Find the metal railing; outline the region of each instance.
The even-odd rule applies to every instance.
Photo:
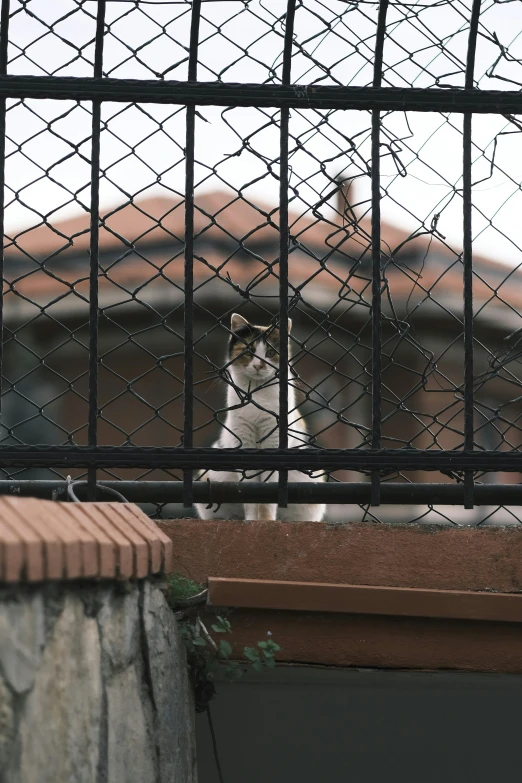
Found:
[[[335,9],[314,0],[289,0],[282,16],[253,1],[213,3],[209,0],[163,3],[69,0],[51,21],[39,19],[31,4],[2,0],[0,47],[0,217],[6,240],[2,262],[4,281],[3,397],[21,399],[35,410],[5,418],[0,454],[3,491],[60,496],[66,473],[87,471],[91,499],[100,478],[141,503],[252,502],[358,504],[443,504],[521,506],[522,484],[488,482],[490,474],[522,472],[522,454],[519,449],[517,350],[504,342],[517,334],[518,306],[503,296],[504,279],[518,285],[518,266],[489,265],[486,273],[503,279],[493,283],[473,259],[473,166],[478,156],[472,133],[473,114],[502,116],[508,130],[495,131],[482,159],[496,171],[495,151],[502,134],[521,132],[522,96],[519,76],[498,83],[517,89],[481,89],[473,75],[479,36],[499,55],[486,74],[493,81],[499,60],[513,68],[521,62],[481,18],[496,4],[448,3],[335,2]],[[89,166],[89,243],[76,250],[86,227],[68,233],[52,212],[31,206],[34,230],[49,229],[63,244],[58,248],[26,250],[27,230],[9,228],[9,207],[27,207],[26,186],[10,185],[8,160],[30,142],[9,132],[10,111],[48,100],[90,111],[89,156],[84,151],[85,140],[69,139],[70,152]],[[156,246],[111,227],[111,217],[138,203],[137,194],[121,188],[126,197],[109,213],[100,213],[100,192],[112,175],[103,160],[103,140],[122,105],[185,108],[185,137],[170,133],[184,163],[184,194],[168,191],[174,208],[182,204],[184,238],[167,226],[169,213],[158,217],[143,207],[151,226],[166,234],[157,247],[168,256],[166,263],[151,261]],[[207,396],[201,404],[202,362],[225,385],[224,363],[205,354],[205,343],[219,327],[224,354],[231,311],[255,306],[264,324],[277,324],[280,331],[278,449],[210,448],[226,410]],[[462,202],[462,251],[441,235],[440,208],[392,246],[381,234],[381,203],[394,189],[382,184],[381,165],[385,155],[393,160],[399,176],[405,175],[398,142],[383,121],[395,113],[437,113],[448,126],[462,114],[463,126],[455,128],[463,156],[462,170],[448,187]],[[223,182],[219,168],[229,157],[211,165],[198,160],[197,129],[202,107],[232,108],[259,111],[249,135],[243,134],[239,152],[253,153],[267,176],[277,179],[279,203],[268,211],[246,192],[257,173],[231,196],[232,210],[241,202],[259,214],[259,224],[232,229],[221,224],[222,209],[198,205],[198,190],[209,176]],[[159,326],[175,339],[180,350],[169,353],[149,342],[150,365],[183,386],[157,403],[138,389],[144,375],[112,368],[115,347],[99,347],[104,329],[122,330],[126,347],[141,350],[141,335]],[[113,426],[113,436],[99,432],[108,419],[99,395],[100,371],[113,371],[124,391],[113,393],[110,403],[128,393],[161,425],[173,424],[164,407],[183,401],[183,417],[172,425],[172,445],[139,442],[136,427]],[[237,57],[261,63],[255,44],[247,41],[250,24],[281,43],[275,60],[260,83],[225,81],[236,55],[209,80],[208,41],[237,48]],[[289,340],[305,370],[309,359],[322,366],[323,379],[308,382],[303,369],[305,416],[328,414],[330,423],[311,428],[308,449],[288,448],[289,384],[300,369],[289,353],[288,316],[302,330]],[[141,295],[146,278],[132,288],[118,282],[128,299],[105,299],[99,282],[111,281],[130,255],[150,265],[150,279],[171,290],[163,310]],[[372,73],[371,83],[347,83],[307,42],[345,36],[346,52],[363,56]],[[357,168],[340,179],[313,150],[313,131],[339,143],[339,115],[371,113],[364,141],[370,145],[366,160],[360,133],[347,128],[334,165]],[[326,183],[301,225],[290,208],[310,186],[293,160],[308,147]],[[278,482],[208,482],[193,472],[210,471],[278,471]],[[88,350],[88,365],[73,378],[52,362],[65,343]],[[446,402],[428,413],[410,401],[430,392],[433,377],[458,408],[446,416]],[[427,337],[416,335],[418,311],[439,303],[438,315],[430,311],[422,328],[429,332],[430,318],[448,340],[437,356]],[[49,48],[62,41],[76,56],[49,70],[34,53],[40,39]],[[158,32],[134,47],[118,32],[137,13]],[[439,39],[422,17],[453,10],[461,15],[453,33]],[[72,394],[82,401],[84,421],[64,424],[51,405]],[[398,30],[406,22],[426,42],[395,61],[386,46],[405,44]],[[477,274],[486,290],[478,312],[493,304],[497,308],[477,338],[473,295]],[[399,86],[394,78],[403,62],[415,63],[429,87]],[[42,419],[58,428],[48,441],[29,441],[20,427]],[[253,137],[265,127],[278,133],[278,151],[273,157],[254,149]],[[60,27],[76,14],[90,27],[82,43],[66,41]],[[148,63],[148,53],[165,37],[176,52],[163,70]],[[444,271],[424,288],[423,265],[430,263],[433,242],[439,243]],[[34,395],[46,367],[62,385],[42,403]],[[22,333],[29,326],[36,331],[44,317],[53,347],[43,342],[28,348]],[[373,28],[358,44],[348,41],[355,14],[365,14]],[[59,314],[66,297],[51,290],[50,279],[78,299],[81,316]],[[116,38],[126,51],[122,66],[105,66],[104,48]],[[343,182],[369,180],[369,196],[355,207]],[[463,380],[451,380],[439,369],[456,345]],[[423,236],[430,244],[420,249],[421,267],[412,271],[403,253]],[[253,241],[261,230],[279,234],[275,257]],[[328,474],[328,482],[288,482],[288,470]],[[296,58],[306,59],[314,79],[294,82],[291,66]],[[322,307],[314,300],[329,274],[338,289]],[[225,29],[234,16],[242,16],[245,42],[237,42]],[[409,371],[417,377],[402,398],[392,384]],[[311,130],[301,136],[293,129],[291,112],[302,112]],[[133,329],[130,309],[139,303],[151,319]],[[121,243],[107,262],[100,230]],[[69,276],[78,258],[72,252],[88,254],[89,271]],[[16,370],[21,345],[35,360],[26,371]],[[142,68],[144,79],[117,75],[125,63]],[[406,133],[400,140],[412,163],[421,162],[420,149],[408,145]],[[436,58],[451,61],[454,73],[431,73]],[[419,422],[419,433],[400,433],[406,414]],[[392,275],[408,278],[411,290],[396,295]],[[140,144],[119,130],[119,138],[137,159]],[[299,26],[305,12],[315,16],[308,39]],[[309,266],[304,280],[289,263],[293,256]],[[22,18],[43,28],[31,38],[24,33]],[[168,176],[169,164],[152,172],[156,187]],[[43,167],[42,178],[55,183],[55,163]],[[480,442],[480,432],[498,433],[492,447]],[[216,6],[230,8],[225,22],[214,20]],[[450,47],[466,35],[465,58]],[[444,474],[444,483],[427,481],[422,472]],[[338,391],[324,392],[322,384],[335,376]],[[70,186],[70,205],[80,205],[79,191]],[[183,352],[182,370],[165,370]],[[325,226],[320,238],[307,241],[317,224]],[[46,131],[54,132],[56,121],[43,114]],[[452,287],[436,291],[440,279],[451,277]],[[348,414],[367,400],[371,403],[366,413]],[[162,134],[168,121],[149,115]],[[272,288],[257,295],[258,276]],[[496,384],[485,403],[482,394],[486,384]],[[478,343],[483,356],[477,370],[474,358]],[[102,115],[105,103],[115,112],[109,120]],[[344,198],[344,207],[331,207],[335,196]],[[428,65],[422,54],[431,47],[434,55]],[[499,312],[512,320],[499,327]],[[222,232],[216,240],[207,239],[216,228]],[[171,271],[184,263],[180,279]],[[185,78],[170,79],[185,67]],[[33,295],[26,281],[36,279]],[[457,269],[461,290],[454,291]],[[395,365],[391,385],[385,380]],[[447,304],[458,295],[462,304]],[[351,434],[338,435],[340,425]]]

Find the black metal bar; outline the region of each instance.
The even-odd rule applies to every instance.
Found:
[[[466,63],[465,82],[465,89],[470,91],[473,87],[476,49],[480,12],[481,0],[473,0],[470,22],[470,27],[468,39],[468,43]]]
[[[415,484],[401,483],[382,483],[381,488],[381,504],[425,504],[462,505],[464,497],[464,484],[438,483]],[[288,487],[289,503],[310,502],[320,502],[340,504],[369,504],[371,500],[371,484],[360,482],[321,483],[312,485],[308,482],[289,482]],[[259,503],[278,502],[278,488],[276,483],[260,483],[216,482],[210,487],[207,481],[197,481],[193,483],[194,501],[204,503],[236,502],[240,503],[249,502]],[[144,503],[181,503],[183,499],[183,481],[100,481],[99,485],[119,491],[129,502]],[[66,482],[58,480],[0,480],[0,494],[10,494],[43,498],[65,499],[67,492]],[[475,505],[483,506],[522,505],[522,484],[476,484],[475,489]]]
[[[9,26],[10,12],[10,0],[2,0],[1,6],[0,29],[0,76],[5,77],[7,73],[8,55]]]
[[[472,451],[474,440],[474,410],[473,387],[474,376],[473,361],[473,290],[471,204],[471,138],[472,114],[465,114],[463,120],[463,285],[464,309],[464,448]],[[466,492],[464,502],[465,508],[473,508],[473,473],[467,471],[464,478]]]
[[[472,452],[474,445],[474,378],[473,289],[472,229],[472,113],[465,113],[463,120],[463,283],[464,307],[464,449]],[[473,0],[467,54],[465,82],[466,89],[472,89],[476,47],[481,0]],[[473,508],[474,472],[467,471],[464,478],[465,493],[464,502],[465,508]]]
[[[90,227],[90,264],[89,287],[89,371],[88,422],[88,445],[97,447],[98,439],[98,341],[99,307],[98,287],[99,271],[99,191],[100,167],[101,100],[93,100],[92,112],[91,175]],[[105,9],[105,0],[98,0],[95,43],[94,70],[94,77],[98,79],[102,77]],[[88,500],[96,500],[96,466],[90,466],[88,472]]]
[[[241,84],[217,82],[202,82],[103,78],[98,80],[88,78],[39,76],[10,76],[0,76],[0,97],[29,98],[63,100],[104,100],[116,102],[163,103],[182,105],[189,103],[204,105],[305,108],[318,109],[341,109],[395,111],[432,111],[462,113],[470,112],[477,113],[511,114],[522,113],[522,92],[451,88],[445,89],[433,88],[359,87],[325,85]]]
[[[3,289],[4,273],[4,238],[5,216],[5,148],[6,126],[6,98],[0,98],[0,280]],[[9,22],[10,0],[2,0],[0,20],[0,76],[5,76],[7,72],[8,56]],[[0,298],[0,426],[3,422],[2,410],[3,406],[2,390],[3,384],[3,349],[4,345],[3,324],[3,294]]]
[[[372,322],[372,449],[381,448],[382,414],[382,385],[381,381],[382,369],[381,342],[381,252],[380,209],[381,196],[380,191],[380,109],[373,109],[372,114],[371,179],[372,203]],[[388,0],[380,0],[376,36],[374,59],[373,88],[381,86],[384,42],[386,29],[386,17],[388,6]],[[374,471],[371,477],[371,506],[380,506],[380,472]]]
[[[282,107],[280,119],[280,179],[279,202],[279,318],[280,340],[279,373],[279,448],[288,448],[288,380],[289,376],[288,325],[288,266],[289,244],[288,210],[289,164],[288,158],[289,150],[289,107]],[[285,31],[282,73],[282,84],[290,85],[292,47],[296,0],[288,0],[285,21]],[[278,475],[278,504],[282,507],[287,507],[288,470],[281,470]]]
[[[194,194],[195,136],[195,103],[189,102],[186,109],[185,186],[185,243],[184,266],[184,426],[183,443],[185,448],[192,448],[193,444],[193,306],[193,278]],[[195,82],[197,78],[197,62],[201,0],[193,0],[192,6],[188,73],[190,82]],[[192,508],[192,471],[188,469],[184,471],[184,493],[183,504],[185,508]]]
[[[460,471],[467,470],[497,472],[509,471],[522,472],[522,451],[498,452],[477,451],[473,452],[450,450],[383,449],[379,451],[358,449],[236,449],[144,447],[82,446],[16,446],[0,446],[0,468],[23,467],[50,467],[83,468],[95,465],[101,468],[200,469],[235,470],[271,470],[290,469],[310,471],[331,470],[380,471],[390,469],[399,471],[412,470]]]

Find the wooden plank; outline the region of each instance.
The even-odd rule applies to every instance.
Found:
[[[208,605],[296,611],[382,615],[511,622],[522,622],[522,594],[373,586],[248,579],[208,577]]]

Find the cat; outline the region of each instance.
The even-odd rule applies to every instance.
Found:
[[[274,326],[260,326],[251,324],[239,314],[232,314],[231,319],[231,332],[228,349],[228,359],[225,372],[231,378],[227,390],[227,415],[219,439],[213,444],[213,448],[277,448],[279,444],[277,413],[279,409],[279,383],[277,375],[279,364],[279,329]],[[290,505],[286,508],[281,508],[275,503],[226,503],[209,508],[204,504],[196,504],[197,513],[201,519],[230,519],[312,521],[322,521],[325,511],[325,505],[307,503]],[[307,446],[309,441],[303,418],[297,407],[295,383],[290,377],[288,385],[288,447]],[[199,476],[200,480],[221,481],[238,481],[243,477],[249,481],[278,481],[277,471],[251,471],[239,472],[210,470]],[[288,475],[289,482],[323,481],[323,475],[310,475],[291,469]],[[289,334],[292,324],[289,318],[288,329]]]

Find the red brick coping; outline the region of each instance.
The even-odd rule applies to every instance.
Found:
[[[172,571],[172,540],[134,504],[107,503],[67,503],[9,496],[0,496],[0,582],[8,582],[79,579],[141,578]]]

